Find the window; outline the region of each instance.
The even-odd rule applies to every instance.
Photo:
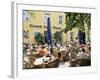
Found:
[[[23,19],[24,21],[28,21],[29,19],[28,11],[27,10],[23,10]]]
[[[44,41],[46,44],[47,40],[47,31],[44,31]]]
[[[75,40],[73,39],[74,33],[72,32],[70,32],[70,41],[71,41]]]
[[[49,16],[50,18],[50,14],[49,13],[45,13],[45,18],[44,16],[45,20],[44,23],[47,24],[47,20]]]
[[[24,38],[28,38],[28,32],[30,31],[23,31],[23,34]]]
[[[44,35],[48,34],[47,33],[47,31],[44,31]]]
[[[63,16],[59,16],[59,24],[62,24],[63,20]]]

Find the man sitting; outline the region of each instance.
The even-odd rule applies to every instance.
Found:
[[[47,56],[48,54],[48,50],[43,46],[42,46],[40,51],[39,52],[39,56],[44,57],[42,56]]]

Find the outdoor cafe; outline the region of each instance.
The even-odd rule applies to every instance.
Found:
[[[77,42],[72,41],[68,43],[52,43],[51,27],[50,22],[50,18],[48,18],[47,23],[48,21],[47,26],[47,42],[43,44],[27,44],[23,43],[23,69],[32,69],[47,68],[57,68],[64,67],[62,68],[71,67],[87,66],[91,66],[91,47],[90,43],[88,43],[86,44],[81,42],[81,44],[80,44]]]

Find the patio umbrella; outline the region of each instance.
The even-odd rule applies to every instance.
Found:
[[[79,44],[82,44],[83,42],[82,31],[80,29],[78,33]]]
[[[47,40],[46,41],[48,45],[51,45],[52,43],[52,38],[51,27],[50,18],[48,16],[47,21],[47,35],[46,36]]]
[[[85,37],[86,39],[85,32],[79,31],[78,33],[79,43],[82,44],[86,44]]]

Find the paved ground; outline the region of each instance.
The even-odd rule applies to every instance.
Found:
[[[62,63],[62,61],[59,65],[59,68],[63,68],[68,67],[71,65],[69,64],[71,63],[67,62]]]

